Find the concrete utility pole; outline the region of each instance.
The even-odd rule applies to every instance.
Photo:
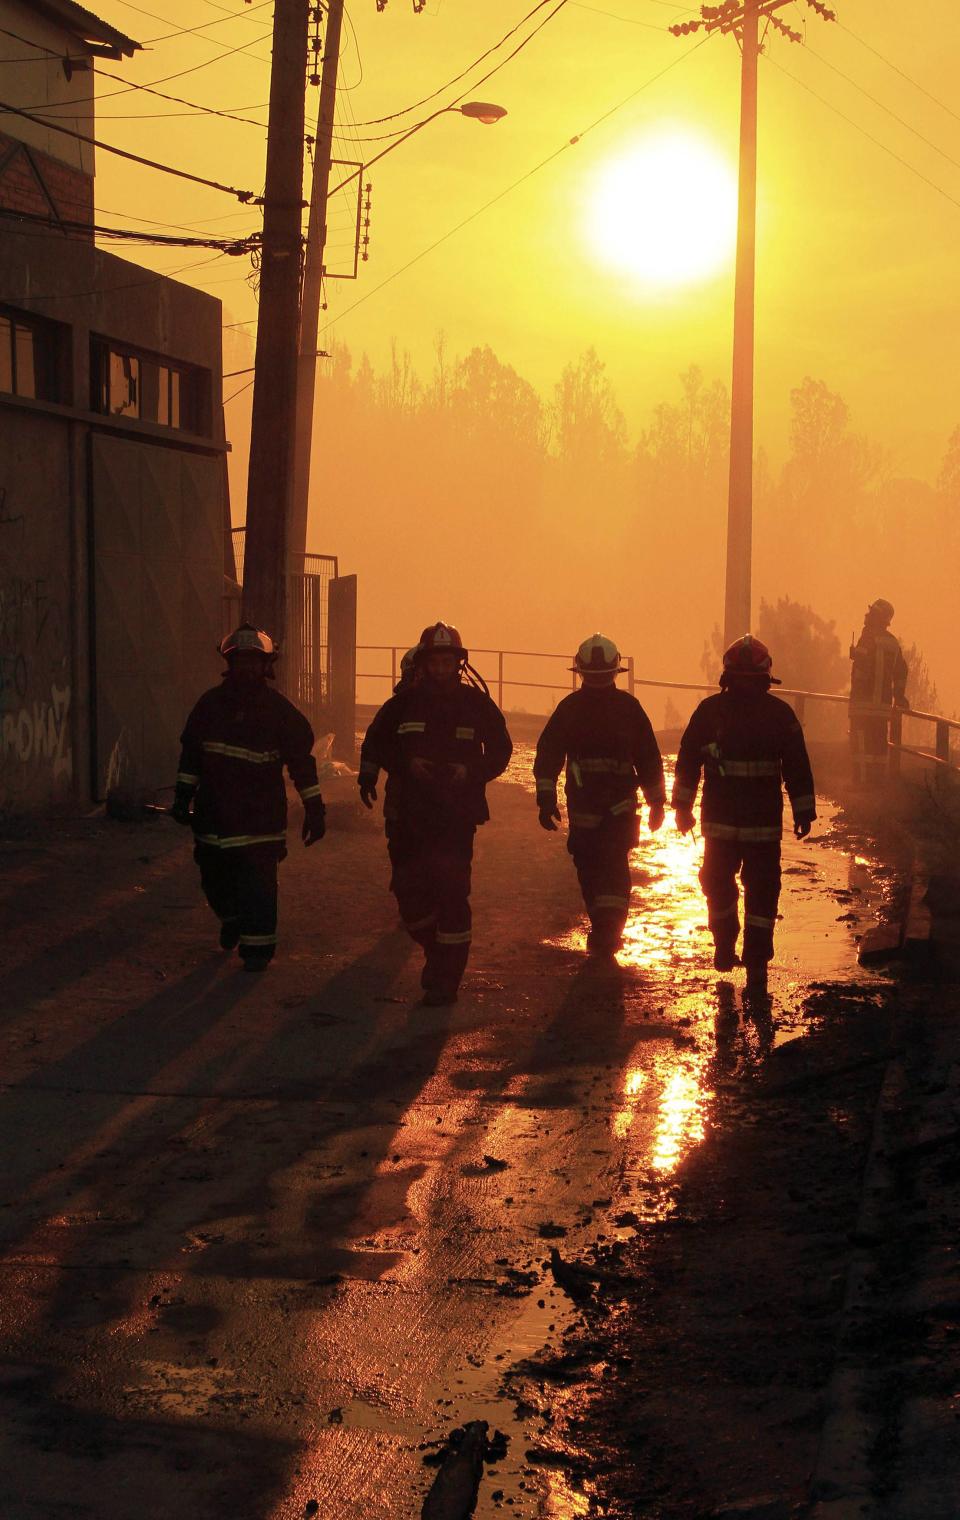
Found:
[[[757,105],[759,38],[759,0],[743,0],[738,210],[731,393],[730,444],[724,620],[724,641],[726,646],[751,630],[754,391],[755,268],[757,168]]]
[[[280,640],[285,637],[288,516],[293,477],[298,343],[300,320],[300,271],[306,71],[310,0],[276,0],[269,112],[260,291],[247,500],[242,615]]]
[[[298,574],[303,568],[302,556],[306,553],[313,416],[317,358],[318,331],[327,229],[326,223],[344,0],[328,0],[323,47],[323,60],[302,294],[297,367],[295,456],[288,550],[291,571]]]
[[[724,621],[724,640],[727,645],[751,630],[755,313],[758,58],[761,50],[760,19],[793,42],[802,43],[802,36],[784,23],[775,13],[794,0],[723,0],[717,5],[701,5],[701,20],[674,24],[668,29],[678,37],[702,30],[735,34],[742,50],[738,211],[731,394],[730,445]],[[804,0],[823,20],[837,20],[822,0]]]

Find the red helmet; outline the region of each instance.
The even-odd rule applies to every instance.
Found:
[[[232,655],[247,652],[251,652],[262,655],[266,659],[272,662],[277,659],[279,651],[270,635],[246,622],[224,638],[219,647],[219,654],[228,661]]]
[[[464,646],[458,628],[441,621],[424,629],[414,655],[418,661],[433,653],[453,654],[463,660],[467,660],[468,652]]]
[[[764,678],[776,684],[781,684],[771,676],[772,660],[769,650],[763,642],[749,634],[734,642],[723,654],[723,666],[724,676],[748,676]]]

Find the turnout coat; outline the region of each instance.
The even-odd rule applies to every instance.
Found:
[[[565,786],[569,823],[571,830],[596,830],[613,817],[636,816],[638,788],[650,806],[662,805],[665,799],[663,763],[650,720],[639,702],[629,693],[614,686],[596,688],[582,687],[560,701],[540,736],[533,765],[539,804],[556,804],[557,779],[566,763]]]
[[[320,796],[311,725],[295,706],[273,688],[264,684],[243,693],[227,681],[203,694],[188,717],[183,734],[177,785],[194,788],[193,826],[197,844],[229,851],[255,846],[273,848],[281,859],[285,854],[287,803],[283,772],[285,765],[303,801]]]
[[[672,799],[673,807],[693,807],[702,772],[704,780],[700,827],[704,838],[752,843],[779,843],[782,834],[783,788],[785,784],[795,819],[816,817],[813,778],[801,727],[789,705],[765,691],[743,696],[724,690],[703,700],[695,710],[682,737],[676,767]]]
[[[428,833],[449,826],[482,824],[490,818],[485,792],[486,785],[504,772],[512,754],[512,745],[502,713],[492,699],[480,689],[460,682],[449,692],[440,692],[424,681],[399,690],[374,716],[361,746],[360,779],[375,785],[381,769],[387,772],[383,814],[388,826],[399,823]],[[419,780],[410,770],[415,757],[432,763],[431,779]],[[451,784],[450,765],[464,765],[468,774],[464,784]]]

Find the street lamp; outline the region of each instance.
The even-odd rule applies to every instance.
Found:
[[[326,206],[329,196],[338,192],[441,115],[453,112],[484,125],[494,125],[508,114],[500,104],[482,101],[469,101],[462,104],[439,108],[329,190],[329,153],[325,159],[326,176],[315,176],[305,257],[301,302],[300,346],[298,369],[294,467],[288,540],[291,565],[299,569],[306,547],[309,489],[317,351],[317,336],[321,297],[326,229]],[[321,162],[318,150],[316,166]]]
[[[505,108],[496,104],[478,101],[472,101],[455,108],[463,115],[487,125],[494,124],[506,116],[507,112]]]

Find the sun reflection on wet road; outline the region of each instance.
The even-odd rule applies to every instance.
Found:
[[[705,1137],[705,1108],[714,1095],[703,1084],[706,1057],[701,1056],[675,1068],[667,1079],[660,1096],[655,1135],[650,1160],[653,1170],[662,1174],[668,1174],[674,1171],[687,1152]]]

